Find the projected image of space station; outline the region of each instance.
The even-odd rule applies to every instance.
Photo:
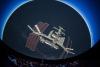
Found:
[[[89,30],[84,20],[79,13],[72,8],[65,4],[61,2],[57,1],[49,1],[49,4],[48,1],[34,0],[36,1],[31,1],[25,4],[20,7],[12,14],[8,20],[3,33],[3,40],[9,47],[18,52],[25,55],[33,58],[46,59],[53,60],[60,59],[64,59],[73,57],[79,55],[83,53],[91,48],[91,39]]]

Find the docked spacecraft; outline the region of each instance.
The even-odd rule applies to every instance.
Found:
[[[64,45],[65,39],[65,33],[64,33],[65,31],[66,30],[61,27],[62,26],[54,27],[53,28],[49,33],[48,35],[43,33],[47,28],[49,25],[48,23],[39,22],[38,24],[34,25],[33,29],[30,25],[27,25],[27,26],[32,32],[31,34],[30,32],[28,39],[27,37],[26,47],[32,50],[33,51],[35,51],[35,49],[39,41],[44,44],[48,45],[56,50],[57,50],[61,47],[64,51],[71,54],[75,54],[75,53],[71,51],[75,50],[69,47],[65,47]]]

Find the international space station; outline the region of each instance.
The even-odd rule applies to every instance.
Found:
[[[33,28],[29,25],[26,26],[33,32],[31,33],[30,34],[27,40],[26,47],[27,47],[34,51],[37,45],[37,44],[39,41],[44,44],[48,45],[56,50],[57,50],[61,47],[64,51],[71,54],[75,54],[75,53],[71,51],[75,50],[69,47],[65,47],[64,45],[65,39],[65,32],[64,34],[65,29],[64,29],[60,26],[59,25],[57,29],[57,27],[53,27],[53,30],[50,31],[48,35],[43,33],[47,28],[49,25],[50,24],[41,22],[35,25],[34,26]]]

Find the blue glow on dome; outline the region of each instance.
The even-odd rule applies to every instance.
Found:
[[[26,0],[19,0],[21,1],[16,0],[12,2],[8,5],[7,4],[7,9],[4,10],[4,16],[3,14],[4,18],[3,16],[1,20],[2,24],[1,22],[0,26],[1,24],[0,28],[1,26],[0,31],[1,31],[0,36],[0,37],[2,41],[4,29],[9,18],[13,13],[14,11],[24,4],[30,1]]]
[[[66,4],[71,7],[79,13],[85,21],[89,30],[91,38],[91,47],[95,45],[94,44],[98,41],[99,38],[98,37],[99,34],[95,33],[97,32],[96,26],[96,22],[95,24],[92,18],[91,19],[92,14],[91,16],[91,11],[90,10],[86,10],[89,11],[85,13],[85,12],[80,9],[84,9],[87,8],[83,5],[77,4],[80,2],[76,2],[71,0],[56,0]],[[30,1],[28,0],[13,0],[15,1],[10,1],[10,4],[7,5],[5,10],[4,10],[2,19],[0,21],[1,22],[0,25],[0,32],[1,30],[0,37],[2,40],[3,36],[3,32],[6,24],[9,18],[16,9],[17,9],[24,4]]]

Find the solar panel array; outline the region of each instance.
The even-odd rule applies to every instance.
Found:
[[[30,50],[35,51],[36,48],[38,44],[39,40],[39,36],[33,33],[29,33],[28,37],[27,38],[26,45],[25,46],[30,49]],[[49,25],[48,23],[38,22],[40,23],[36,24],[38,27],[41,33],[42,33],[46,30]],[[38,32],[34,26],[33,29],[34,31]]]

